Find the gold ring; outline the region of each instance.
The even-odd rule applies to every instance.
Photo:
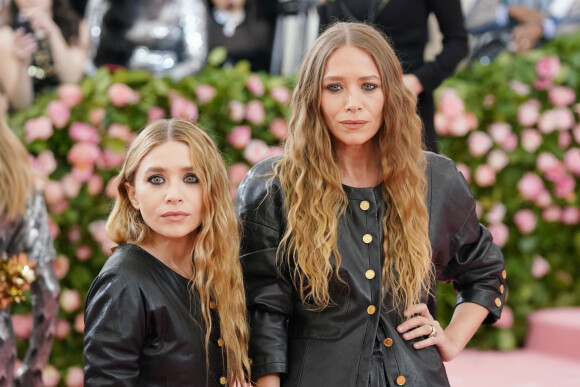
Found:
[[[437,331],[436,327],[432,325],[429,326],[431,326],[431,330],[428,336],[430,337],[434,337],[436,335]]]

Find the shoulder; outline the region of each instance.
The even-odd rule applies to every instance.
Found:
[[[469,189],[463,175],[458,170],[454,161],[445,156],[429,152],[425,152],[427,160],[426,176],[430,189],[445,190],[459,189],[464,191]]]

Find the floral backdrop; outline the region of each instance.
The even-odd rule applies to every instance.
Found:
[[[144,72],[120,70],[112,73],[103,68],[77,85],[68,84],[41,98],[27,111],[9,116],[9,124],[22,139],[30,153],[31,163],[41,176],[39,180],[51,218],[51,230],[57,252],[55,267],[62,289],[59,316],[51,358],[44,374],[45,385],[82,386],[82,356],[83,302],[91,282],[106,260],[110,243],[104,232],[104,225],[114,192],[114,181],[126,147],[148,120],[174,115],[199,121],[220,147],[229,170],[232,194],[250,166],[267,157],[281,153],[280,142],[286,135],[291,79],[249,72],[249,64],[242,62],[226,70],[218,66],[225,56],[223,51],[217,50],[210,55],[208,66],[200,73],[177,82],[153,77]],[[482,348],[511,349],[522,345],[526,335],[526,317],[533,309],[580,304],[580,283],[574,281],[580,269],[580,203],[577,193],[580,175],[580,40],[577,36],[553,41],[543,49],[520,55],[502,54],[489,66],[468,66],[439,88],[436,121],[441,151],[456,161],[477,198],[480,220],[491,229],[495,240],[503,249],[507,263],[509,295],[501,320],[493,326],[481,328],[470,345]],[[30,304],[13,304],[15,333],[19,339],[19,354],[23,355],[32,326]],[[449,285],[439,287],[439,317],[443,323],[449,320],[456,297]]]

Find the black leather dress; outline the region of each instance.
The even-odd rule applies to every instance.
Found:
[[[214,318],[209,351],[209,367],[207,367],[204,339],[205,331],[197,293],[190,290],[188,279],[179,275],[140,247],[130,244],[118,246],[90,287],[87,297],[85,311],[84,356],[85,386],[220,386],[220,378],[225,377],[221,349],[218,345],[219,333],[217,316],[211,316]]]
[[[250,354],[252,358],[252,378],[279,372],[283,386],[370,386],[395,386],[403,380],[405,386],[449,386],[439,351],[433,346],[419,350],[412,348],[414,341],[405,341],[395,329],[404,319],[392,310],[392,296],[388,293],[381,299],[381,269],[385,258],[382,249],[383,234],[381,222],[387,208],[381,194],[382,185],[372,188],[354,188],[343,186],[348,198],[348,209],[339,223],[338,249],[342,257],[340,276],[347,284],[332,279],[328,288],[334,304],[319,312],[311,311],[301,301],[286,270],[276,263],[276,249],[285,230],[284,197],[277,179],[273,179],[268,191],[266,186],[274,159],[268,159],[253,168],[238,189],[236,209],[243,223],[242,261],[251,329]],[[430,219],[429,231],[437,280],[453,283],[458,293],[456,303],[471,302],[479,304],[490,310],[485,323],[491,323],[499,318],[505,297],[504,260],[499,248],[493,244],[489,231],[480,224],[475,213],[475,202],[464,179],[450,159],[428,152],[427,178],[429,185],[427,200]]]

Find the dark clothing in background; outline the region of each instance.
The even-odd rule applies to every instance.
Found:
[[[335,0],[319,7],[321,29],[336,20],[347,21],[366,21],[385,33],[389,38],[401,62],[403,71],[417,76],[424,88],[418,99],[418,111],[424,123],[427,149],[436,152],[438,151],[436,135],[434,127],[434,104],[432,92],[439,86],[444,79],[454,74],[456,67],[468,52],[468,40],[460,0],[390,0],[381,8],[385,2],[374,0]],[[430,12],[435,15],[443,36],[442,51],[433,62],[424,62],[424,50],[429,39],[428,30],[428,19]]]

